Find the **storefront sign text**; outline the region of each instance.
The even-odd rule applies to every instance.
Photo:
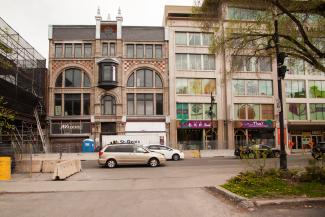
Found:
[[[180,122],[179,127],[180,128],[189,128],[196,129],[211,128],[211,121],[195,121],[191,120],[189,121],[183,122],[185,123]]]
[[[242,121],[241,124],[241,128],[272,128],[273,122],[271,121]]]

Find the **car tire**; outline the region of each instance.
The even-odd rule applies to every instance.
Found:
[[[106,161],[106,167],[108,168],[112,168],[116,167],[117,164],[115,160],[114,159],[110,159]]]
[[[151,167],[155,167],[159,166],[159,160],[156,158],[151,158],[148,163],[149,166]]]
[[[172,156],[172,160],[176,161],[180,160],[180,155],[178,154],[173,154]]]

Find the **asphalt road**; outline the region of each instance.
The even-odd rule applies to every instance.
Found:
[[[150,217],[174,216],[185,217],[226,217],[231,216],[276,217],[280,216],[291,217],[324,217],[325,207],[271,207],[249,212],[238,207],[221,197],[216,197],[207,192],[203,187],[220,184],[230,177],[242,170],[251,168],[252,162],[248,163],[237,159],[210,158],[208,159],[193,159],[176,162],[168,161],[165,167],[152,168],[140,166],[130,167],[121,167],[110,169],[98,167],[96,161],[88,161],[82,162],[83,170],[82,172],[69,178],[67,181],[53,182],[46,180],[41,180],[37,182],[24,181],[24,185],[36,183],[40,188],[50,183],[52,187],[59,186],[62,191],[55,190],[54,192],[32,193],[0,194],[0,217],[18,216],[31,217],[39,216],[43,217],[66,216],[95,217],[99,216],[122,217]],[[295,156],[288,159],[290,168],[307,164],[308,158],[301,156]],[[269,166],[277,166],[278,159],[268,159],[266,163]]]

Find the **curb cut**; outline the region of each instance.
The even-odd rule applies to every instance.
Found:
[[[221,195],[225,198],[233,202],[239,206],[243,208],[247,209],[254,212],[255,208],[261,207],[285,205],[292,205],[290,206],[299,205],[325,205],[325,197],[315,198],[297,198],[275,199],[271,199],[251,200],[247,198],[238,195],[220,186],[211,186],[209,187],[205,187],[205,189],[209,192],[213,194],[217,194]]]

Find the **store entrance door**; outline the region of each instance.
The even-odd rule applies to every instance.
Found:
[[[311,138],[312,136],[313,145],[318,144],[320,142],[321,142],[322,137],[320,136],[322,135],[312,135]]]
[[[302,149],[302,136],[300,135],[292,135],[291,138],[292,143],[293,141],[293,145],[292,149]]]
[[[239,130],[235,132],[235,147],[237,147],[244,146],[246,143],[246,138],[245,131],[241,130]]]

